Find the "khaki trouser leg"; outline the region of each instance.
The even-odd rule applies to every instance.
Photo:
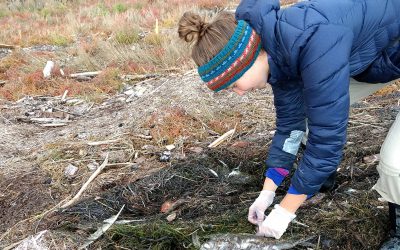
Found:
[[[382,197],[388,201],[396,204],[400,204],[400,112],[395,121],[389,131],[383,144],[381,148],[380,157],[380,161],[377,169],[379,173],[379,178],[377,182],[373,187]]]

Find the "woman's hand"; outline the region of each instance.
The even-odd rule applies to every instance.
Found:
[[[257,225],[261,224],[264,220],[265,216],[265,212],[267,208],[271,205],[275,196],[275,192],[273,191],[268,190],[265,190],[261,191],[259,196],[250,207],[249,210],[248,217],[248,221],[252,223],[253,224]]]
[[[280,239],[280,238],[285,232],[288,227],[289,223],[297,216],[295,214],[288,211],[280,206],[281,205],[276,204],[271,212],[267,217],[260,225],[258,229],[257,236],[272,237],[276,239]]]
[[[278,187],[270,178],[266,177],[264,182],[263,189],[260,193],[259,197],[255,200],[253,204],[250,206],[248,216],[248,221],[252,223],[252,224],[259,225],[264,220],[265,216],[265,211],[272,203],[275,196],[275,191]]]

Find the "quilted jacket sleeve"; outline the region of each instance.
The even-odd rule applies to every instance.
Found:
[[[277,128],[267,157],[266,164],[268,168],[283,168],[290,170],[292,167],[306,127],[305,122],[304,104],[301,84],[296,83],[291,86],[289,86],[282,84],[271,84],[274,96],[274,103],[276,111],[276,126]]]
[[[353,33],[344,27],[331,24],[322,24],[313,28],[304,43],[295,45],[302,48],[299,57],[299,68],[304,85],[303,93],[304,97],[305,110],[308,121],[309,135],[304,155],[301,160],[298,168],[292,178],[292,184],[300,193],[307,194],[315,194],[329,175],[335,171],[341,160],[343,147],[345,143],[349,108],[349,80],[350,76],[349,61],[353,37]]]

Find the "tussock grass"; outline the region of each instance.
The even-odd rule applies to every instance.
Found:
[[[39,73],[43,68],[47,60],[52,60],[65,71],[75,72],[104,70],[110,68],[117,68],[121,74],[142,74],[158,72],[171,69],[187,70],[193,68],[194,64],[190,61],[190,49],[185,43],[179,40],[176,30],[177,21],[185,11],[206,8],[209,4],[202,3],[200,7],[191,3],[179,0],[163,1],[149,1],[145,3],[138,1],[114,1],[108,0],[100,2],[96,1],[68,1],[54,0],[48,1],[34,0],[20,1],[15,0],[4,3],[0,3],[1,15],[5,17],[0,25],[3,31],[0,35],[0,42],[25,47],[47,45],[54,45],[59,47],[56,51],[39,53],[32,51],[24,51],[20,53],[12,53],[9,57],[23,57],[24,64],[14,68],[6,65],[15,59],[2,59],[0,63],[0,78],[8,82],[0,90],[0,97],[12,100],[16,100],[24,95],[35,94],[53,95],[58,93],[57,88],[61,90],[70,89],[69,95],[81,94],[94,96],[98,94],[102,96],[114,93],[118,91],[122,82],[109,85],[112,89],[107,88],[99,81],[87,84],[83,84],[70,79],[59,78],[48,80],[38,78]],[[33,85],[30,77],[22,75],[35,73],[35,80]],[[221,6],[223,1],[217,1],[215,6]]]

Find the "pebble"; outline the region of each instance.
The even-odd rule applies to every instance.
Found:
[[[75,177],[76,173],[77,173],[78,169],[77,167],[71,164],[70,164],[65,168],[64,173],[64,174],[67,178],[71,178]]]

